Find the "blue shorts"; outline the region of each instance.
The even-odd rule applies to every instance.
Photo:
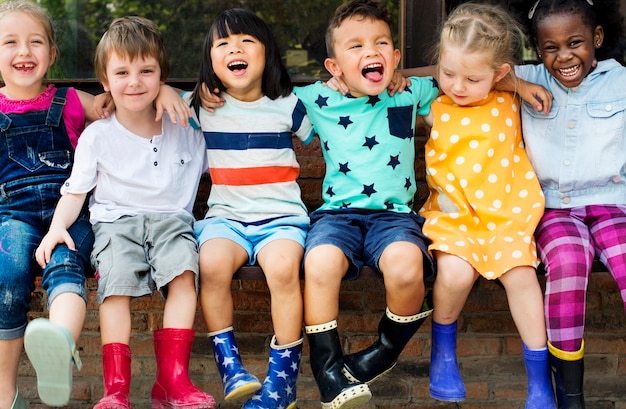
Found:
[[[310,250],[317,246],[326,244],[335,246],[343,251],[350,263],[345,279],[356,279],[362,266],[367,265],[379,271],[378,262],[383,252],[387,246],[395,242],[403,241],[413,243],[422,251],[424,263],[423,268],[424,280],[433,277],[434,273],[433,261],[427,249],[429,241],[424,235],[421,228],[424,222],[424,218],[414,213],[400,213],[388,211],[369,211],[340,210],[336,211],[316,211],[311,214],[311,227],[307,236],[304,259]]]
[[[249,259],[249,264],[253,265],[260,250],[267,244],[275,240],[284,239],[295,241],[304,247],[305,239],[309,226],[309,218],[305,216],[286,216],[251,224],[243,223],[221,217],[212,217],[196,222],[194,226],[194,231],[199,247],[208,240],[219,238],[227,239],[234,242],[240,246],[247,252]]]

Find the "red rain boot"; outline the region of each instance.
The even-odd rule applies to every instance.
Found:
[[[102,350],[103,367],[104,389],[104,396],[94,407],[94,409],[132,409],[129,398],[131,375],[131,352],[129,346],[121,343],[111,343],[103,345]]]
[[[165,328],[154,332],[155,353],[157,361],[157,378],[152,390],[152,407],[158,409],[170,408],[175,409],[215,409],[215,401],[213,397],[194,386],[188,376],[188,370],[192,344],[194,339],[194,331],[190,329],[181,329]]]

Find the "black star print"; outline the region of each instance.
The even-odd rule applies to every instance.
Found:
[[[406,190],[410,190],[409,189],[412,185],[410,178],[406,178],[405,180],[405,184],[404,186]]]
[[[324,107],[329,105],[327,103],[328,97],[323,97],[320,95],[318,95],[318,97],[316,101],[314,102],[318,105],[320,109]]]
[[[341,208],[348,208],[351,204],[351,203],[342,202]]]
[[[373,108],[379,101],[380,103],[380,98],[377,96],[369,96],[367,101],[366,104],[370,104]]]
[[[352,170],[348,168],[348,162],[344,163],[346,164],[339,163],[339,171],[345,174]]]
[[[374,184],[370,184],[372,185],[363,185],[363,191],[360,193],[367,195],[369,198],[373,194],[378,192],[374,189]]]
[[[438,88],[438,84],[437,80],[433,77],[432,76],[431,81],[433,88]]]
[[[328,141],[324,141],[323,146],[324,146],[324,150],[327,151],[329,150],[328,143]]]
[[[394,155],[396,156],[390,155],[390,160],[387,164],[387,165],[392,167],[395,171],[396,166],[400,164],[399,157],[399,155]]]
[[[365,137],[365,143],[361,146],[365,146],[368,147],[370,151],[371,151],[374,146],[380,143],[376,141],[376,137],[375,135],[371,137]]]
[[[353,122],[351,121],[349,116],[340,116],[340,120],[339,120],[338,124],[343,126],[345,130],[346,128],[347,130],[348,125],[352,124]]]
[[[333,192],[333,187],[331,186],[329,186],[326,192],[326,194],[330,196],[331,197],[335,195],[334,190]]]
[[[385,205],[387,209],[388,210],[390,210],[394,209],[394,205],[393,203],[389,201],[385,201]]]

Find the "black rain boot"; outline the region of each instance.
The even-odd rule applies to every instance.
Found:
[[[401,352],[426,319],[432,314],[432,295],[430,291],[425,297],[420,313],[410,316],[399,316],[394,314],[387,308],[385,314],[380,321],[378,329],[379,337],[374,343],[364,350],[344,356],[344,363],[347,378],[355,382],[363,382],[370,384],[393,369]]]
[[[583,388],[584,366],[584,340],[579,351],[574,352],[568,352],[560,350],[548,343],[550,355],[550,361],[555,381],[557,401],[559,409],[585,409]]]
[[[309,343],[311,367],[320,392],[320,398],[323,409],[346,409],[355,407],[363,404],[370,400],[371,393],[367,384],[351,382],[343,372],[344,363],[342,350],[337,328],[337,322],[334,320],[328,323],[311,326],[304,326]]]

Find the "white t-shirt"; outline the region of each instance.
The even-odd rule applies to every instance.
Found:
[[[189,126],[184,128],[177,124],[173,125],[165,112],[162,121],[162,133],[150,139],[144,138],[130,132],[119,123],[114,114],[108,118],[96,121],[86,128],[79,140],[71,175],[61,189],[61,194],[71,193],[80,194],[94,191],[89,204],[91,224],[114,221],[123,216],[152,213],[169,214],[186,213],[191,215],[201,175],[208,167],[205,143],[201,132]]]

